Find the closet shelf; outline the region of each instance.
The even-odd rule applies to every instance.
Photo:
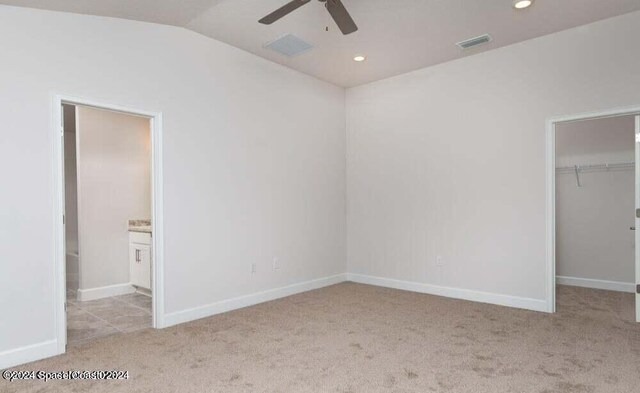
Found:
[[[631,170],[635,169],[635,162],[622,162],[624,163],[606,164],[575,165],[573,166],[556,167],[556,173],[571,173],[575,174],[577,187],[581,188],[582,186],[580,178],[580,173],[583,172],[608,171],[611,170],[618,171]]]
[[[610,170],[614,170],[635,169],[635,162],[623,162],[625,163],[605,164],[577,165],[572,166],[556,167],[556,172],[569,173],[573,173],[577,170],[580,172]]]

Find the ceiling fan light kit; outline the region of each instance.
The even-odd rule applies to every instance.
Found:
[[[522,9],[528,8],[529,7],[533,4],[533,0],[514,0],[513,3],[513,7],[519,10]]]
[[[354,21],[340,0],[317,0],[320,2],[325,3],[325,7],[341,31],[345,35],[350,34],[358,30],[358,28]],[[293,0],[259,20],[259,23],[269,25],[289,14],[307,3],[311,2],[311,0]]]

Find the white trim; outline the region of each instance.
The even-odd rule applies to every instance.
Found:
[[[634,237],[635,245],[634,261],[635,275],[634,287],[636,310],[636,322],[640,323],[640,228],[640,216],[639,218],[636,210],[634,221],[636,229]],[[634,148],[635,158],[635,191],[634,206],[636,209],[640,209],[640,114],[635,115],[635,144]]]
[[[556,191],[555,160],[555,142],[556,132],[555,128],[557,123],[630,115],[635,115],[640,113],[640,106],[630,106],[606,110],[555,117],[547,119],[546,124],[546,211],[546,282],[546,307],[547,311],[552,313],[556,311],[556,257],[555,253],[556,243],[556,235],[555,231],[556,225],[555,198]],[[636,243],[636,248],[640,246]]]
[[[635,284],[633,283],[622,282],[583,278],[563,276],[557,276],[556,279],[557,284],[564,285],[581,287],[598,289],[631,293],[635,293]]]
[[[77,299],[80,301],[87,301],[100,299],[115,296],[133,293],[137,292],[136,291],[135,287],[128,283],[119,284],[108,286],[86,289],[78,289],[77,294]]]
[[[556,252],[555,241],[556,235],[555,206],[556,184],[556,173],[555,169],[556,165],[555,148],[555,122],[548,121],[546,131],[546,209],[546,247],[545,251],[546,257],[545,269],[547,278],[545,291],[546,293],[546,311],[552,313],[556,313],[556,293],[555,289],[556,265],[555,266]]]
[[[0,370],[2,370],[22,364],[53,356],[59,354],[58,344],[56,340],[51,340],[44,342],[26,346],[2,352],[0,352]]]
[[[409,291],[445,297],[472,301],[535,311],[547,312],[547,305],[546,300],[521,297],[477,291],[459,288],[447,287],[423,283],[357,274],[347,273],[347,281]]]
[[[54,192],[53,226],[54,242],[54,254],[53,297],[53,302],[56,338],[53,342],[57,350],[53,353],[42,351],[45,356],[29,358],[26,362],[66,352],[66,260],[65,229],[63,219],[65,208],[64,160],[63,152],[64,152],[63,140],[64,133],[62,121],[62,99],[54,95],[51,115],[52,139],[52,169],[53,173],[52,180],[52,188]],[[29,354],[38,355],[38,349],[33,353],[26,349]],[[42,344],[36,344],[25,348],[37,347]]]
[[[54,308],[57,352],[46,356],[65,353],[66,349],[66,314],[65,310],[66,294],[64,227],[62,220],[64,209],[64,196],[63,147],[60,142],[61,126],[61,103],[66,103],[92,107],[126,113],[150,118],[150,122],[152,146],[152,209],[153,243],[152,247],[153,261],[152,299],[153,327],[158,328],[164,327],[164,293],[163,210],[162,121],[162,113],[117,105],[74,96],[52,93],[52,110],[51,125],[53,132],[53,152],[52,157],[54,201],[53,219],[54,225],[53,231],[54,235]]]
[[[251,294],[235,298],[223,300],[206,305],[180,311],[165,315],[165,326],[171,326],[207,317],[226,312],[281,298],[308,291],[340,283],[347,280],[347,274],[336,275],[294,284],[287,286]]]
[[[164,318],[164,283],[164,217],[163,148],[163,132],[162,134],[163,120],[162,113],[158,113],[151,117],[152,166],[151,170],[152,182],[151,188],[152,198],[152,257],[153,261],[152,266],[152,294],[153,327],[158,329],[165,327]]]

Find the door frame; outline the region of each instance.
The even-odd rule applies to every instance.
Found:
[[[90,99],[68,95],[54,93],[51,98],[52,106],[51,116],[53,148],[53,184],[55,201],[53,205],[54,223],[54,300],[53,305],[56,324],[56,333],[57,349],[59,354],[66,353],[66,257],[65,228],[63,220],[65,209],[64,157],[62,113],[62,104],[69,104],[90,107],[146,117],[150,119],[151,153],[151,203],[153,272],[152,293],[152,322],[154,328],[165,328],[164,315],[164,261],[163,206],[162,113],[158,111],[151,111]]]
[[[635,106],[623,107],[600,111],[589,112],[548,118],[546,122],[546,227],[546,304],[547,313],[556,313],[556,169],[556,124],[570,122],[603,118],[623,116],[640,115],[640,105]],[[639,245],[636,239],[636,254],[639,250]],[[640,174],[636,173],[636,184],[637,179]]]

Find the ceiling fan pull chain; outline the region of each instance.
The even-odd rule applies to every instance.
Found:
[[[330,20],[331,20],[330,14],[327,13],[325,16],[325,19]],[[325,32],[329,32],[329,24],[327,23],[325,27]],[[323,5],[328,12],[328,7],[326,2],[324,2],[324,5]],[[319,0],[321,1],[323,0]]]

